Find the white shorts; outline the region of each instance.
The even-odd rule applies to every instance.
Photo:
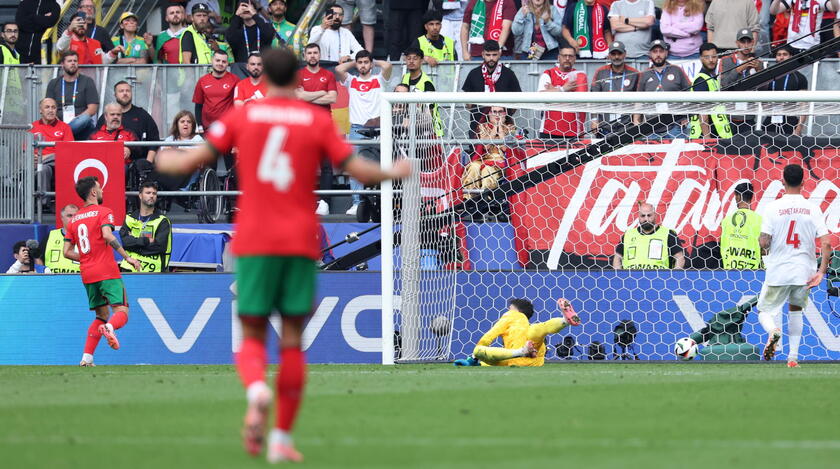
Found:
[[[798,306],[804,309],[808,305],[809,289],[807,286],[794,285],[778,286],[769,286],[765,284],[762,286],[757,305],[758,311],[760,312],[776,314],[781,312],[783,307],[786,302],[791,305]]]

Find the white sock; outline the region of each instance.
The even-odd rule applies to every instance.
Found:
[[[259,399],[263,396],[265,392],[271,393],[271,390],[264,381],[256,381],[250,385],[247,389],[246,394],[248,402],[252,403]]]
[[[291,435],[285,432],[278,428],[274,428],[270,431],[269,438],[269,444],[282,444],[288,446],[292,445],[292,440]]]
[[[93,355],[88,353],[83,353],[82,361],[83,361],[88,364],[93,362]]]
[[[772,313],[763,312],[759,312],[758,317],[760,323],[767,333],[770,334],[779,329],[775,321]]]
[[[800,344],[803,327],[803,311],[789,311],[788,330],[790,343],[789,346],[788,360],[798,361],[798,349]]]

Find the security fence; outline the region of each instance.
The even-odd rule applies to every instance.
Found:
[[[0,125],[0,223],[6,223],[15,222],[28,223],[33,221],[33,208],[34,202],[31,196],[34,190],[34,165],[32,155],[32,139],[29,131],[29,126]]]

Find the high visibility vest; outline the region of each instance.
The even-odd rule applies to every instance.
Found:
[[[2,49],[3,59],[3,65],[20,65],[20,58],[19,54],[15,55],[12,51],[7,44],[0,44],[0,49]]]
[[[718,112],[709,115],[712,124],[718,137],[727,139],[733,136],[728,117],[724,112],[726,106],[718,105],[713,109]],[[699,115],[690,115],[690,127],[689,138],[693,139],[702,138],[702,133],[701,120]],[[720,90],[719,80],[708,75],[701,71],[695,79],[695,83],[699,80],[704,80],[707,84],[710,92],[715,92]],[[692,83],[691,91],[694,91],[694,83]]]
[[[438,49],[423,35],[418,38],[419,45],[425,56],[432,57],[439,61],[455,61],[454,40],[443,36],[444,44],[443,49]]]
[[[623,244],[622,267],[626,269],[666,269],[670,268],[670,255],[668,247],[668,238],[671,230],[660,225],[655,232],[651,234],[643,234],[637,229],[629,229],[622,237]]]
[[[213,51],[209,46],[202,35],[196,31],[193,25],[190,25],[182,34],[179,41],[179,62],[183,63],[183,39],[185,34],[192,34],[195,46],[197,63],[200,64],[212,64],[212,59]]]
[[[421,72],[420,80],[412,88],[409,84],[411,78],[409,73],[404,74],[401,81],[402,84],[409,85],[411,92],[424,92],[426,82],[434,84],[427,74]],[[440,113],[438,105],[433,103],[434,104],[430,104],[430,109],[432,114],[434,130],[436,136],[441,137],[443,136],[444,132],[443,122]]]
[[[762,269],[761,249],[759,243],[762,219],[760,215],[749,209],[738,209],[722,221],[722,229],[720,243],[721,256],[724,269]]]
[[[78,262],[66,258],[63,253],[65,235],[62,229],[55,229],[50,231],[44,253],[44,264],[49,267],[52,273],[80,273],[80,266]]]
[[[126,252],[132,257],[138,260],[142,265],[142,272],[162,272],[168,265],[171,253],[172,238],[170,229],[165,253],[151,256],[147,256],[136,253],[126,249]],[[130,229],[130,233],[132,237],[151,236],[153,239],[160,225],[167,218],[162,215],[148,221],[145,224],[136,218],[131,214],[126,214],[124,225]],[[120,266],[126,270],[133,271],[133,267],[124,259],[120,262]]]

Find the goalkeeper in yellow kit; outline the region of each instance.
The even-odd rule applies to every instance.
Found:
[[[531,324],[529,320],[534,312],[532,303],[526,299],[511,299],[508,303],[508,311],[504,313],[488,332],[484,334],[478,342],[471,357],[454,361],[455,366],[540,366],[544,365],[546,349],[545,336],[556,333],[569,325],[580,326],[580,320],[568,300],[562,298],[557,301],[564,318],[553,318],[545,322]],[[489,345],[500,335],[502,338],[504,347],[493,347]]]

